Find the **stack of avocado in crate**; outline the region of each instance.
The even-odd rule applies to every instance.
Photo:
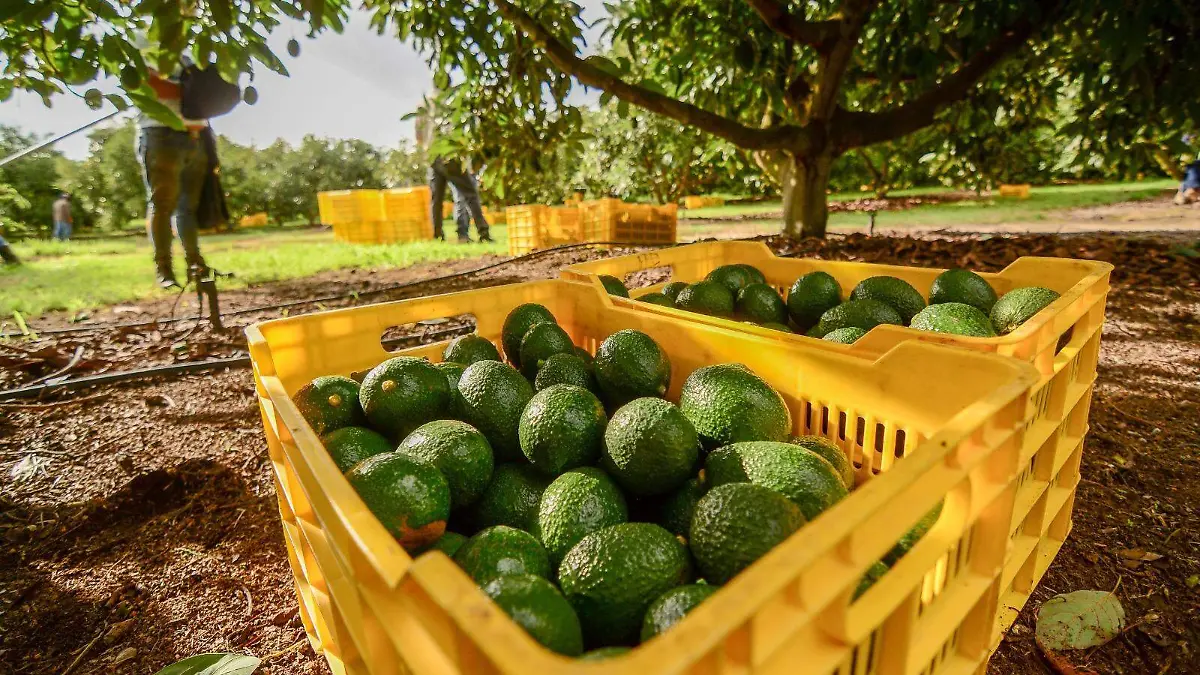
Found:
[[[563,277],[608,288],[617,306],[792,344],[874,359],[906,340],[992,352],[1034,365],[1040,376],[1027,408],[1019,467],[1012,477],[1016,490],[1007,537],[1009,548],[1002,575],[993,646],[1014,620],[1057,553],[1069,531],[1099,347],[1111,264],[1100,262],[1053,258],[1020,258],[998,273],[980,274],[964,269],[945,270],[777,257],[762,243],[714,242],[578,264],[565,269]],[[669,281],[625,292],[621,281],[632,272],[669,267]],[[974,376],[970,371],[953,376],[960,383]]]
[[[431,238],[433,233],[430,217],[430,192],[428,187],[379,190],[349,190],[322,192],[317,195],[321,222],[332,226],[335,238],[349,243],[368,244],[381,244],[405,242]]]

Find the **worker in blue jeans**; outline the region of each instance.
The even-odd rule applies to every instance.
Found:
[[[174,129],[143,114],[139,119],[140,134],[137,143],[137,153],[141,162],[147,194],[147,231],[153,247],[158,285],[164,288],[179,287],[172,266],[172,226],[182,245],[188,269],[204,270],[206,264],[199,250],[197,214],[205,181],[207,177],[209,158],[200,135],[208,130],[208,120],[184,119],[185,130]],[[179,101],[178,84],[152,74],[151,83],[160,102],[178,111]]]
[[[452,188],[454,196],[454,215],[457,227],[458,243],[470,243],[469,235],[470,221],[474,219],[480,242],[491,242],[488,224],[483,214],[477,181],[469,172],[465,171],[458,160],[438,158],[431,163],[428,174],[431,191],[431,215],[435,238],[443,239],[442,224],[442,209],[445,191],[447,184]]]
[[[73,218],[71,208],[70,195],[64,192],[60,194],[59,198],[52,204],[53,228],[52,235],[53,239],[64,242],[69,240],[72,233],[73,223]]]

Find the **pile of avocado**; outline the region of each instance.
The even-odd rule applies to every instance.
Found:
[[[903,325],[922,330],[976,337],[993,337],[1010,333],[1059,297],[1056,291],[1039,287],[1017,287],[999,298],[986,279],[966,269],[949,269],[934,280],[928,301],[909,283],[894,276],[875,276],[860,281],[844,300],[840,283],[831,275],[822,271],[807,273],[794,281],[785,300],[755,267],[745,264],[729,264],[716,267],[700,283],[668,282],[661,291],[642,295],[637,300],[723,318],[733,318],[776,330],[798,333],[850,345],[878,324]],[[600,279],[611,294],[630,297],[621,280],[606,275]]]
[[[509,312],[499,346],[474,333],[450,341],[439,364],[404,355],[384,361],[360,378],[319,377],[298,391],[293,399],[333,460],[384,527],[414,556],[437,550],[452,558],[499,607],[541,644],[560,654],[591,659],[612,657],[667,630],[729,580],[841,499],[854,487],[855,469],[843,451],[822,437],[792,437],[792,416],[781,394],[743,364],[729,363],[699,367],[685,378],[677,403],[665,399],[674,373],[665,349],[644,332],[623,329],[606,337],[592,355],[580,348],[545,306],[525,303]],[[915,529],[864,577],[854,597],[879,578],[925,531]]]

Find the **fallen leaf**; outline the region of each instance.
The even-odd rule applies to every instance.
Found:
[[[1071,593],[1056,595],[1043,603],[1037,614],[1036,633],[1037,641],[1044,648],[1055,652],[1071,649],[1084,649],[1105,644],[1118,635],[1125,626],[1125,611],[1113,592],[1090,590],[1083,590]]]
[[[137,650],[131,647],[125,649],[118,653],[116,657],[113,660],[112,665],[116,666],[136,658],[137,654]]]
[[[156,675],[251,675],[257,668],[261,661],[255,657],[238,654],[215,653],[194,656],[175,663],[160,670]]]
[[[1151,562],[1159,560],[1164,556],[1152,552],[1148,552],[1141,549],[1121,549],[1117,551],[1119,556],[1128,560],[1134,560],[1144,562]]]

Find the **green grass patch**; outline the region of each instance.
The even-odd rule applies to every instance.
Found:
[[[13,246],[25,265],[0,268],[0,317],[7,318],[16,310],[29,319],[47,311],[62,310],[76,312],[98,306],[132,301],[171,293],[155,287],[152,251],[147,240],[138,238],[61,243],[41,241],[21,242]],[[506,227],[494,226],[491,231],[495,242],[490,244],[426,241],[388,245],[355,245],[335,241],[330,231],[306,230],[251,232],[201,237],[201,247],[210,265],[219,270],[236,273],[235,278],[222,280],[221,288],[239,288],[254,283],[303,277],[327,270],[348,268],[371,269],[397,268],[423,262],[466,258],[489,254],[502,254],[507,252]],[[182,251],[175,243],[177,278],[184,279]]]

